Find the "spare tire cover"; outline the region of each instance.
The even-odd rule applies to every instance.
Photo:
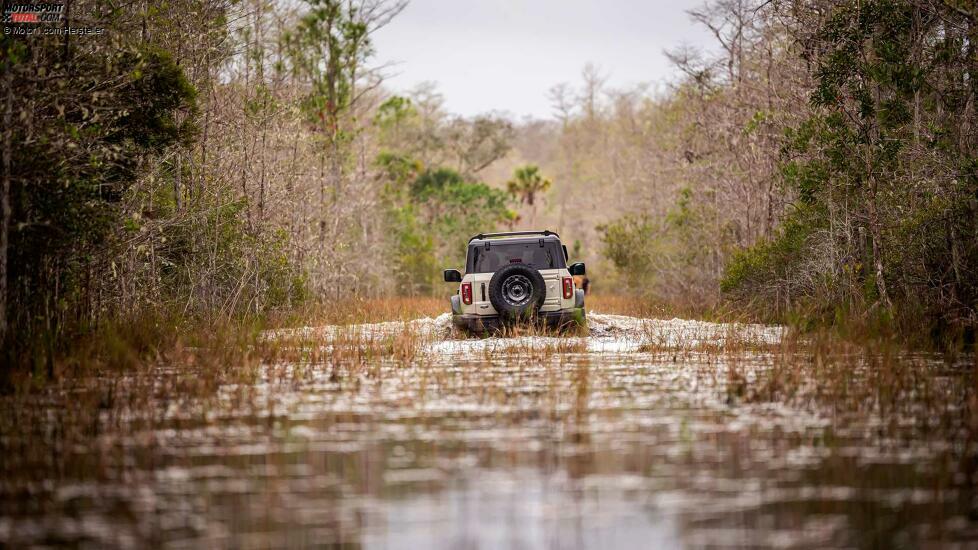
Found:
[[[538,270],[523,264],[511,264],[498,270],[490,280],[488,292],[490,302],[502,318],[517,319],[533,316],[543,304],[546,296],[546,285],[543,277]]]

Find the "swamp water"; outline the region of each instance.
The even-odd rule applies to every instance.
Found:
[[[883,357],[844,350],[818,356],[803,343],[783,344],[780,328],[590,314],[590,336],[465,339],[451,333],[447,316],[410,322],[269,332],[267,340],[318,342],[322,352],[259,365],[243,375],[232,370],[216,379],[195,365],[165,365],[128,375],[106,374],[26,398],[7,397],[0,401],[0,546],[259,548],[273,547],[400,548],[965,547],[977,546],[975,359],[912,355]],[[350,358],[343,348],[363,347],[363,340],[386,343],[391,353]],[[410,354],[396,341],[408,334],[419,340]]]

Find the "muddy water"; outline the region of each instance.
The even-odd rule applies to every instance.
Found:
[[[978,503],[975,499],[974,360],[911,356],[881,360],[859,355],[841,356],[829,367],[800,348],[789,359],[810,366],[791,369],[778,345],[784,334],[776,327],[720,325],[677,320],[656,321],[592,314],[590,337],[462,339],[450,333],[447,317],[412,322],[408,330],[426,335],[421,353],[403,362],[388,358],[359,369],[299,362],[265,365],[250,374],[205,384],[193,365],[167,365],[134,375],[94,377],[25,404],[7,399],[0,427],[0,546],[165,547],[252,548],[305,546],[391,548],[974,547],[978,539]],[[356,327],[359,335],[395,335],[405,326],[394,323]],[[326,342],[345,329],[327,327],[289,332]],[[780,368],[789,382],[771,384]]]

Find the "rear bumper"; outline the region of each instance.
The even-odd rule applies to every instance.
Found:
[[[572,326],[586,326],[586,315],[583,307],[576,307],[552,312],[544,312],[539,314],[537,320],[550,327],[560,329]],[[498,315],[486,315],[462,314],[453,312],[452,321],[455,326],[473,332],[495,331],[502,327],[503,323]]]

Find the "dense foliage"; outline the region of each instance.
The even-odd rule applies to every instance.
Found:
[[[782,183],[796,196],[796,204],[777,235],[734,258],[723,284],[733,294],[742,298],[771,300],[788,308],[799,305],[831,317],[839,307],[854,311],[872,307],[918,323],[921,315],[941,325],[975,326],[978,303],[978,155],[978,117],[975,113],[978,23],[974,15],[952,3],[886,0],[837,3],[804,39],[802,55],[811,63],[814,77],[810,113],[804,121],[786,131],[781,168]]]
[[[267,1],[181,0],[166,3],[140,2],[116,10],[94,0],[72,3],[68,22],[104,27],[101,37],[2,35],[4,101],[4,217],[2,279],[3,342],[9,358],[43,369],[62,343],[100,323],[162,313],[199,316],[257,314],[293,306],[309,298],[326,303],[353,295],[433,291],[441,267],[459,266],[465,236],[513,219],[508,194],[480,182],[479,172],[508,152],[512,123],[490,115],[469,120],[446,115],[435,92],[415,94],[419,102],[384,95],[380,74],[368,64],[373,53],[371,34],[398,14],[404,2],[380,0],[312,0],[288,6]],[[392,259],[400,289],[381,279]]]
[[[5,216],[5,275],[6,321],[19,338],[29,339],[42,332],[54,339],[65,322],[88,322],[107,256],[122,235],[127,199],[134,192],[133,185],[149,163],[156,162],[168,148],[187,143],[194,137],[195,91],[169,53],[145,41],[118,39],[91,44],[46,36],[26,40],[5,34],[0,40],[6,83],[17,87],[4,107],[14,121],[4,128],[5,165],[6,193],[10,205],[9,216]],[[107,17],[106,21],[125,29],[128,21]]]
[[[378,157],[378,163],[384,167],[386,182],[384,196],[388,211],[389,249],[382,259],[394,272],[397,291],[411,295],[428,294],[440,288],[441,270],[448,267],[457,268],[463,266],[468,237],[504,222],[510,214],[508,195],[481,182],[466,181],[456,170],[448,168],[423,168],[422,162],[385,152]]]
[[[372,62],[372,35],[405,7],[400,0],[309,0],[292,5],[262,0],[184,0],[136,3],[121,9],[90,0],[73,2],[69,18],[107,29],[102,37],[4,35],[0,39],[3,133],[0,334],[11,355],[41,366],[65,339],[107,319],[120,320],[147,311],[202,315],[262,314],[310,299],[326,303],[354,295],[440,293],[440,269],[461,266],[467,236],[495,228],[549,228],[562,232],[576,259],[588,260],[594,289],[637,294],[703,311],[731,301],[775,320],[797,315],[820,320],[867,314],[912,326],[971,331],[978,307],[978,113],[976,86],[978,24],[973,4],[949,0],[712,0],[689,13],[716,36],[719,56],[681,47],[667,53],[683,76],[664,93],[608,89],[600,69],[587,65],[581,86],[554,86],[555,120],[514,122],[492,113],[466,119],[448,114],[431,84],[391,96]],[[396,285],[382,277],[389,265],[396,274]]]
[[[610,262],[608,284],[668,302],[708,308],[731,301],[775,321],[793,317],[827,321],[868,314],[918,331],[922,326],[958,334],[974,329],[978,304],[978,210],[976,88],[978,14],[972,3],[928,0],[729,2],[718,0],[690,13],[716,36],[722,54],[713,58],[683,47],[668,54],[685,76],[668,95],[653,97],[640,90],[602,91],[602,80],[587,71],[582,90],[555,89],[556,104],[565,114],[554,162],[567,163],[572,172],[561,178],[565,191],[598,184],[609,211],[622,210],[624,215],[593,219],[602,256]],[[578,212],[587,208],[580,196],[566,198]],[[591,97],[607,97],[595,107]]]

